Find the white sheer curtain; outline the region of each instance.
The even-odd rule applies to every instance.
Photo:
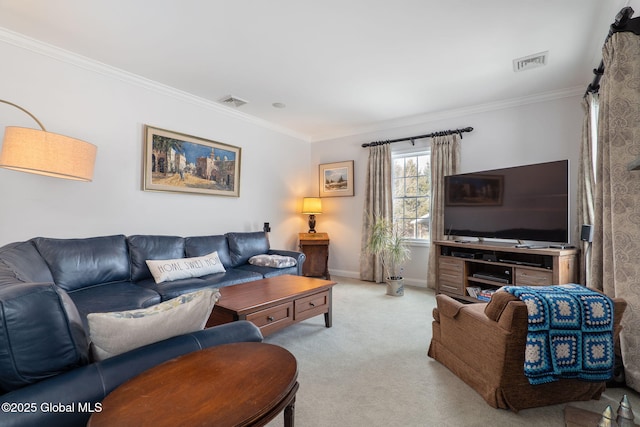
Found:
[[[369,147],[369,158],[365,194],[365,201],[363,213],[363,218],[360,265],[360,279],[380,283],[385,281],[382,264],[377,256],[367,254],[365,249],[371,233],[371,226],[376,219],[391,219],[393,202],[392,187],[392,173],[391,150],[389,144],[383,144]]]
[[[437,256],[435,247],[433,241],[444,239],[444,223],[443,219],[444,201],[444,176],[458,173],[460,161],[460,146],[458,133],[453,135],[439,136],[432,138],[431,143],[431,187],[430,234],[431,244],[429,253],[427,277],[427,284],[429,288],[436,288],[436,268]]]
[[[578,172],[578,219],[580,224],[593,225],[595,217],[594,208],[595,186],[595,159],[594,150],[597,145],[597,134],[598,94],[588,93],[582,101],[582,105],[585,112],[582,134],[582,141],[580,153],[580,160]],[[580,274],[580,283],[590,287],[589,273],[590,269],[590,247],[591,243],[586,242],[582,242],[582,252]]]

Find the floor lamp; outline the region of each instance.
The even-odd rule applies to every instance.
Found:
[[[58,134],[48,132],[37,118],[27,110],[11,102],[0,99],[0,103],[8,104],[24,112],[37,122],[41,130],[27,128],[8,126],[5,129],[4,137],[0,153],[0,167],[13,170],[42,175],[66,179],[82,181],[92,181],[97,147],[84,141]]]

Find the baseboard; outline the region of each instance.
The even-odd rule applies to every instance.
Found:
[[[360,278],[359,272],[353,271],[343,270],[329,269],[329,272],[331,276],[336,276],[348,278],[357,279],[359,280]]]
[[[410,286],[422,288],[426,288],[428,287],[426,281],[426,279],[420,279],[404,278],[404,284],[408,286]]]
[[[331,277],[336,276],[355,279],[360,279],[360,274],[356,271],[343,270],[329,269]],[[409,278],[405,277],[404,280],[404,284],[408,286],[423,288],[428,288],[426,279]]]

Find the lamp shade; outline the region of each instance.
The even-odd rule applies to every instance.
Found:
[[[305,197],[303,199],[302,214],[310,214],[308,215],[322,214],[322,203],[321,198],[313,197]]]
[[[97,148],[95,145],[73,138],[41,130],[10,126],[5,129],[4,138],[0,155],[0,167],[25,172],[60,178],[83,181],[92,181]]]

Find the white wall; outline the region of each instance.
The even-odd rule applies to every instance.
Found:
[[[98,152],[94,181],[90,183],[68,181],[0,169],[0,244],[41,236],[60,237],[84,237],[120,233],[126,234],[143,233],[189,235],[261,230],[263,221],[272,225],[271,242],[273,247],[293,249],[297,246],[297,233],[306,229],[306,218],[299,214],[301,197],[318,195],[318,164],[355,159],[355,197],[324,198],[324,214],[318,216],[318,230],[330,233],[330,268],[333,274],[358,277],[364,182],[368,152],[360,143],[416,135],[444,129],[472,126],[476,129],[462,140],[462,172],[495,168],[567,158],[571,160],[571,188],[574,195],[582,117],[579,95],[524,104],[517,102],[484,108],[473,108],[413,120],[411,125],[396,127],[381,123],[380,130],[309,144],[301,139],[237,115],[224,112],[217,106],[92,63],[84,63],[76,57],[0,37],[0,54],[3,59],[0,83],[1,97],[24,107],[36,115],[50,131],[68,135],[97,144]],[[232,198],[141,191],[144,123],[242,147],[241,196]],[[425,286],[427,247],[414,247],[412,261],[405,271],[409,284]],[[0,103],[0,128],[8,125],[35,127],[35,123],[23,113]],[[406,142],[394,145],[400,149]]]
[[[271,245],[276,248],[293,249],[297,246],[297,233],[303,230],[305,219],[296,210],[298,201],[309,189],[310,143],[232,113],[227,113],[220,107],[152,83],[52,50],[20,40],[16,42],[0,37],[0,55],[3,59],[0,69],[0,98],[16,103],[33,113],[49,131],[68,135],[96,144],[98,148],[94,179],[91,183],[75,182],[0,169],[0,245],[37,236],[62,237],[85,237],[112,234],[152,234],[193,235],[218,234],[230,231],[262,231],[263,222],[271,222]],[[240,198],[141,191],[144,124],[172,130],[242,147],[240,190]],[[38,127],[27,115],[5,104],[0,104],[0,129],[8,125]]]
[[[368,150],[361,147],[361,143],[420,135],[436,131],[470,126],[474,128],[473,132],[463,134],[462,146],[461,173],[564,159],[570,159],[570,189],[571,195],[572,241],[576,243],[577,227],[575,218],[577,170],[583,113],[580,103],[582,97],[576,93],[554,98],[550,96],[477,108],[440,115],[436,118],[425,117],[416,124],[312,143],[311,151],[312,169],[318,164],[355,159],[355,197],[344,197],[323,199],[323,210],[327,212],[318,218],[318,230],[328,232],[331,237],[329,266],[331,273],[351,277],[359,277],[359,260],[364,192]],[[424,246],[412,247],[412,259],[404,273],[407,284],[426,287],[428,248]],[[410,143],[394,143],[394,149],[410,148]],[[317,168],[312,173],[312,181],[317,195]],[[427,145],[429,140],[422,140],[416,144]]]

